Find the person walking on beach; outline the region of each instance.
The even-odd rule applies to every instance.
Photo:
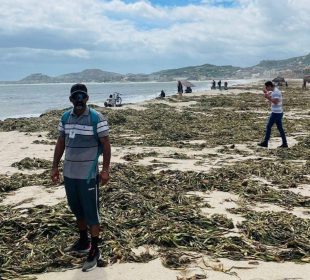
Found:
[[[181,81],[178,81],[177,88],[179,96],[182,96],[183,92],[183,87]]]
[[[270,102],[271,106],[271,111],[272,111],[267,124],[266,128],[266,132],[264,140],[260,143],[257,145],[263,147],[268,147],[268,143],[270,139],[272,127],[275,123],[280,133],[280,135],[282,139],[282,144],[279,148],[288,148],[287,140],[286,137],[285,132],[282,125],[283,112],[282,103],[282,94],[280,90],[274,86],[274,85],[271,81],[267,81],[265,84],[265,89],[263,90],[264,94],[264,97]]]
[[[216,83],[214,79],[212,82],[211,90],[212,89],[216,89]]]
[[[89,98],[87,88],[84,84],[76,84],[71,87],[70,96],[70,100],[73,105],[73,109],[64,113],[58,127],[59,135],[55,149],[54,154],[53,164],[51,172],[51,178],[54,183],[60,183],[59,163],[64,152],[65,152],[63,174],[66,193],[69,206],[77,220],[77,225],[79,232],[79,239],[72,246],[69,251],[89,254],[81,270],[88,271],[96,267],[98,261],[101,257],[98,247],[100,229],[99,212],[99,182],[104,185],[109,181],[109,169],[111,154],[111,150],[109,138],[109,128],[106,118],[101,114],[86,105]],[[98,158],[101,153],[102,150],[103,158],[103,163],[101,172],[98,171]],[[88,233],[88,228],[90,232],[91,240],[89,240]]]
[[[223,89],[221,87],[221,80],[218,81],[218,86],[219,90]]]

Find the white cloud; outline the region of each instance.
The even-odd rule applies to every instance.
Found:
[[[49,61],[52,57],[53,59],[59,57],[63,58],[66,57],[83,59],[87,59],[90,57],[88,51],[83,49],[75,49],[61,50],[39,49],[35,49],[20,47],[22,48],[19,48],[1,49],[0,57],[0,61],[4,62],[9,61],[12,59],[22,59],[22,60],[35,58],[36,59],[44,59],[44,57],[46,57]]]
[[[56,0],[52,1],[30,0],[0,0],[0,48],[2,48],[0,59],[7,62],[22,58],[25,63],[27,56],[31,64],[31,56],[40,57],[52,55],[55,65],[58,60],[62,62],[68,59],[68,63],[72,63],[72,58],[76,59],[72,67],[76,67],[81,60],[84,66],[88,60],[89,68],[103,66],[105,70],[124,72],[134,72],[153,71],[161,69],[208,63],[242,65],[251,65],[257,63],[260,59],[273,58],[277,59],[309,53],[310,37],[309,33],[310,19],[310,7],[307,0],[283,0],[279,1],[259,0],[238,0],[234,6],[232,1],[208,0],[201,4],[176,7],[163,7],[151,5],[151,1],[137,1],[128,5],[120,0],[107,1],[101,0]],[[222,6],[224,2],[228,3],[229,8]],[[37,71],[44,72],[45,68]],[[17,51],[23,49],[23,53]]]

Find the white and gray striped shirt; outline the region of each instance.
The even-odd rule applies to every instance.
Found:
[[[271,98],[274,99],[279,99],[279,102],[277,104],[271,103],[271,109],[273,113],[283,113],[282,103],[282,99],[283,100],[281,91],[277,88],[273,88],[275,89],[271,92]]]
[[[94,135],[93,127],[88,106],[84,113],[80,116],[75,115],[72,110],[68,119],[64,127],[60,120],[58,128],[60,136],[65,137],[65,149],[64,172],[64,176],[74,179],[87,179],[89,171],[90,171],[92,164],[96,157],[98,149],[98,142]],[[98,138],[106,137],[109,133],[109,128],[107,120],[103,115],[98,112],[99,120],[97,127],[97,132]],[[95,178],[96,174],[95,171],[90,178]]]

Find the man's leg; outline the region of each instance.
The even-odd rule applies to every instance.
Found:
[[[79,230],[87,230],[87,224],[85,220],[86,219],[79,219],[81,220],[77,220],[77,225]]]
[[[86,180],[81,180],[81,185],[80,187],[83,210],[85,214],[85,218],[86,222],[89,227],[91,236],[91,248],[88,256],[86,261],[83,266],[82,271],[89,271],[97,266],[97,261],[102,258],[98,247],[99,239],[100,228],[99,213],[99,179],[93,179],[87,184]]]
[[[89,243],[88,232],[87,224],[84,218],[82,219],[77,220],[77,224],[79,231],[80,237],[80,241],[84,244],[88,243],[88,247],[89,247]]]
[[[94,225],[92,225],[90,226],[91,242],[91,248],[94,249],[94,250],[99,252],[99,250],[98,245],[99,241],[100,225],[98,224]]]
[[[89,215],[88,219],[91,221],[90,224],[91,246],[98,249],[98,245],[99,239],[100,230],[99,205],[99,177],[97,177],[94,181],[93,185],[95,188],[94,192],[96,196],[92,195],[89,197],[91,201],[89,202],[91,206],[90,208]]]
[[[266,132],[264,140],[264,144],[265,142],[268,146],[268,143],[270,139],[272,126],[273,126],[275,122],[275,118],[274,113],[271,113],[271,114],[269,118],[268,122],[266,126]]]
[[[282,122],[283,114],[282,112],[281,114],[277,114],[276,120],[276,124],[279,131],[280,135],[282,139],[282,146],[287,146],[287,141],[284,129],[283,128]]]
[[[65,177],[64,178],[65,188],[69,207],[75,216],[77,220],[77,226],[79,230],[80,237],[78,241],[74,243],[71,247],[66,248],[66,251],[72,251],[82,253],[86,253],[89,251],[90,247],[87,231],[87,226],[84,217],[83,209],[79,199],[78,186],[77,181],[78,180]]]

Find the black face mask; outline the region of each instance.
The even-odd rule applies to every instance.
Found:
[[[85,93],[78,92],[80,93],[76,93],[71,96],[71,102],[73,103],[74,107],[74,109],[80,110],[86,108],[86,104],[87,100],[88,95]]]

